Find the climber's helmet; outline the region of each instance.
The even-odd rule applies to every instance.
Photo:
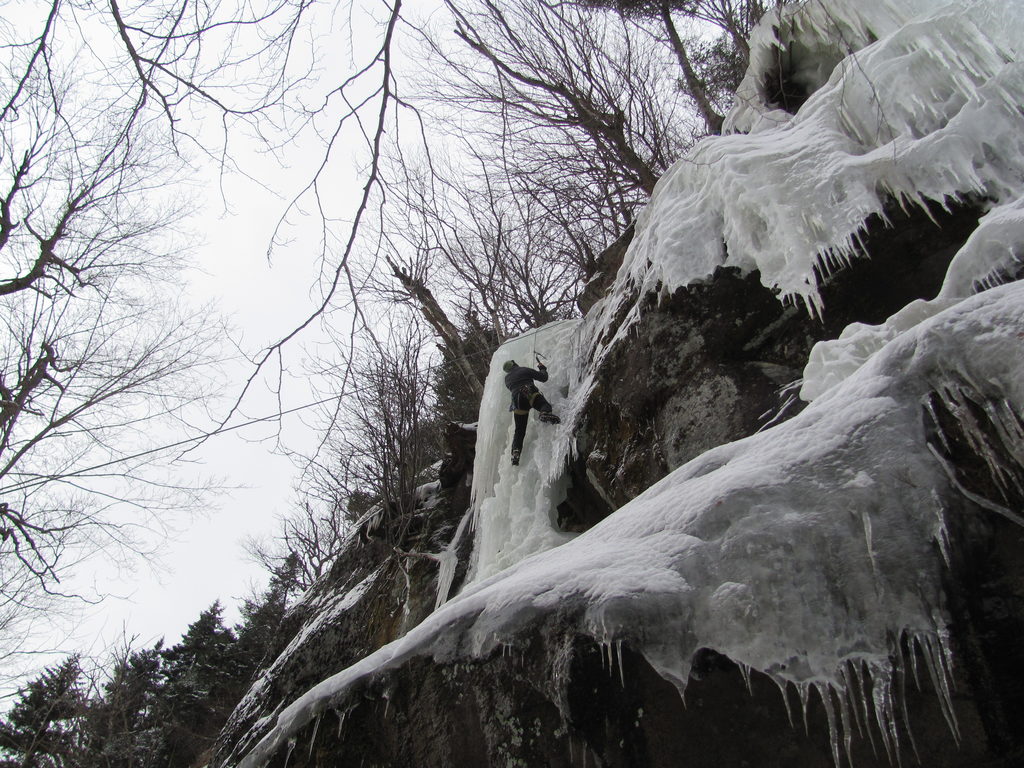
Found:
[[[517,365],[515,361],[510,359],[503,364],[503,369],[506,373],[511,371]]]

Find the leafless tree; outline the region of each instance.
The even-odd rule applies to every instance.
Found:
[[[282,568],[290,555],[294,555],[296,587],[303,592],[330,569],[331,565],[344,548],[352,529],[352,522],[346,499],[340,493],[342,489],[332,486],[324,488],[313,486],[301,489],[302,500],[298,508],[278,518],[276,530],[266,537],[249,537],[245,542],[244,547],[250,558],[271,574]]]
[[[308,459],[303,484],[323,506],[347,515],[351,526],[357,514],[371,505],[376,507],[390,542],[398,546],[419,501],[416,490],[424,483],[424,471],[440,457],[440,439],[433,414],[427,351],[430,335],[411,317],[392,317],[386,322],[386,336],[364,350],[350,353],[345,350],[333,376],[347,378],[348,384],[335,406],[324,413],[325,437],[318,454]]]
[[[289,242],[288,223],[295,218],[320,214],[323,233],[320,244],[322,301],[294,329],[283,329],[279,341],[253,354],[254,372],[221,423],[227,423],[267,363],[282,358],[285,346],[319,320],[341,293],[350,298],[349,261],[359,228],[370,215],[367,202],[378,184],[379,149],[387,123],[398,103],[392,61],[392,40],[401,15],[402,0],[386,0],[348,11],[349,35],[377,26],[380,45],[364,49],[365,37],[348,43],[363,58],[351,61],[349,72],[319,72],[323,51],[313,48],[320,43],[339,47],[337,39],[326,44],[321,34],[343,16],[333,4],[302,0],[109,0],[87,4],[74,0],[44,0],[0,23],[10,91],[0,90],[0,120],[21,112],[27,93],[37,93],[44,102],[50,90],[55,112],[66,113],[65,130],[72,133],[78,117],[70,105],[61,106],[57,92],[63,87],[60,72],[72,68],[84,91],[74,107],[84,106],[94,116],[106,115],[126,142],[160,140],[184,155],[216,162],[223,172],[236,170],[236,145],[254,141],[275,153],[301,132],[317,145],[322,161],[283,211],[267,253]],[[354,211],[337,212],[323,192],[334,185],[335,155],[342,151],[348,164],[353,142],[364,141],[367,152],[364,194]],[[333,223],[344,217],[348,230],[339,232]],[[38,276],[38,269],[21,277]],[[191,167],[180,176],[194,175]]]
[[[426,161],[416,166],[404,162],[395,166],[398,182],[390,185],[392,192],[384,220],[384,256],[393,280],[367,278],[367,282],[396,301],[409,301],[419,306],[447,351],[464,360],[459,324],[448,319],[449,314],[457,318],[477,317],[494,329],[499,340],[575,313],[574,302],[589,260],[593,258],[582,222],[559,221],[555,206],[546,204],[539,194],[519,189],[497,169],[479,163],[475,173],[452,177],[435,160],[433,166]],[[462,365],[466,378],[475,379],[469,360]]]
[[[254,66],[291,38],[290,20],[267,35],[265,47],[245,51],[217,46],[282,17],[296,19],[303,5],[284,2],[257,13],[227,14],[222,4],[147,2],[123,8],[115,1],[100,5],[53,0],[0,24],[0,372],[0,571],[4,586],[2,651],[20,651],[26,624],[66,593],[66,578],[82,558],[99,551],[115,560],[149,550],[152,533],[166,533],[170,512],[198,506],[205,484],[170,474],[169,463],[178,453],[161,445],[197,431],[189,421],[216,381],[209,375],[219,328],[204,309],[189,308],[180,288],[184,252],[177,224],[187,211],[168,194],[189,177],[185,144],[211,149],[194,107],[210,107],[224,128],[233,119],[248,120],[274,102],[279,83]],[[229,95],[217,86],[235,81],[240,87]],[[243,72],[254,72],[252,79],[237,83]]]
[[[445,3],[453,33],[445,33],[442,23],[418,28],[430,75],[420,74],[417,103],[421,115],[420,150],[405,145],[393,151],[382,175],[386,190],[380,227],[367,250],[378,253],[379,263],[371,263],[359,284],[417,306],[478,396],[482,393],[460,336],[461,318],[474,317],[493,328],[499,339],[572,314],[585,278],[595,271],[599,253],[626,230],[660,174],[688,142],[671,60],[663,46],[631,20],[584,11],[569,4],[475,0],[470,3]]]
[[[720,133],[728,103],[746,68],[749,58],[748,37],[754,26],[769,8],[784,4],[788,0],[580,0],[583,6],[614,9],[629,17],[654,19],[661,22],[665,41],[672,51],[682,74],[680,86],[693,102],[704,121],[708,133]]]
[[[682,112],[664,51],[647,34],[637,34],[635,25],[613,15],[595,14],[566,3],[533,2],[529,0],[475,0],[471,3],[446,2],[454,27],[455,44],[439,30],[427,32],[423,38],[436,64],[431,66],[441,80],[434,88],[455,124],[473,123],[471,132],[488,137],[505,164],[527,176],[553,166],[560,173],[613,184],[625,191],[650,194],[661,173],[680,153],[686,142],[686,114]],[[611,171],[613,179],[602,178]]]

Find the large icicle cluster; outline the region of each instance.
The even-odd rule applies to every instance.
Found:
[[[637,222],[636,235],[610,294],[585,317],[580,339],[591,346],[589,367],[574,384],[567,412],[571,415],[588,399],[595,371],[608,351],[625,339],[642,306],[635,298],[656,290],[667,292],[709,278],[720,265],[759,271],[763,283],[787,299],[802,300],[813,311],[821,311],[816,272],[824,274],[860,255],[858,238],[871,215],[885,216],[886,205],[894,200],[906,206],[972,195],[992,206],[980,229],[954,261],[943,291],[934,304],[914,306],[879,328],[851,327],[840,341],[821,344],[812,355],[801,394],[808,401],[843,379],[896,334],[975,291],[1019,270],[1024,244],[1024,220],[1020,202],[1024,186],[1024,55],[1024,3],[1001,0],[808,0],[767,15],[751,38],[751,65],[726,124],[727,135],[706,138],[665,174]],[[764,83],[780,76],[779,61],[786,61],[790,76],[812,93],[795,115],[769,104]]]
[[[1024,6],[1002,0],[980,0],[952,4],[864,2],[808,3],[799,19],[823,17],[797,31],[819,35],[818,45],[840,46],[858,42],[838,37],[847,28],[870,30],[882,38],[842,58],[830,77],[793,116],[775,109],[751,118],[752,107],[741,109],[731,125],[752,131],[704,140],[688,157],[668,171],[642,215],[621,275],[650,289],[659,284],[667,291],[707,277],[721,264],[760,271],[763,283],[818,307],[815,266],[829,269],[858,255],[857,236],[871,214],[883,215],[887,198],[912,203],[975,194],[998,201],[1016,200],[1024,187],[1021,169],[1024,156],[1024,64],[1020,63],[1020,29],[1024,27]],[[766,74],[755,70],[749,77],[755,81]]]
[[[800,397],[806,400],[813,400],[860,367],[868,358],[901,333],[927,318],[954,305],[966,297],[1016,278],[1024,271],[1024,198],[1018,198],[991,210],[981,219],[978,227],[954,258],[938,296],[930,301],[915,301],[877,326],[856,323],[846,327],[838,339],[816,344],[812,350],[804,374]]]
[[[858,236],[871,214],[883,215],[888,199],[910,204],[974,194],[1001,204],[1018,199],[1024,186],[1021,170],[1024,153],[1024,64],[1020,64],[1024,5],[1004,0],[866,2],[813,0],[782,11],[783,17],[765,20],[752,41],[752,67],[740,92],[741,104],[726,123],[733,134],[706,139],[665,174],[637,224],[637,235],[620,273],[617,297],[606,306],[606,319],[613,318],[631,288],[670,290],[709,277],[719,265],[758,271],[767,285],[820,309],[814,268],[827,271],[858,256]],[[764,103],[764,79],[786,52],[796,57],[793,76],[814,91],[795,116]],[[780,56],[780,43],[790,49]]]
[[[708,646],[805,693],[816,687],[828,703],[837,691],[834,742],[851,726],[848,703],[859,683],[851,668],[869,676],[875,716],[894,740],[892,640],[902,634],[915,638],[928,657],[941,692],[948,672],[940,577],[944,565],[933,544],[946,540],[943,498],[951,483],[939,459],[927,449],[921,402],[953,382],[976,381],[981,396],[1008,404],[1008,413],[1024,409],[1024,283],[1017,282],[968,299],[909,330],[795,418],[750,438],[716,448],[680,468],[597,526],[560,547],[536,555],[464,591],[405,636],[317,686],[279,714],[274,728],[241,765],[257,767],[304,725],[341,703],[349,686],[418,654],[449,662],[464,654],[485,655],[529,632],[553,612],[576,621],[579,630],[609,644],[622,640],[639,650],[662,675],[684,687],[692,653]],[[1018,425],[1006,425],[1006,433],[1022,443]]]

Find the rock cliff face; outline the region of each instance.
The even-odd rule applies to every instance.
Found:
[[[781,692],[774,682],[756,673],[745,675],[737,665],[711,652],[703,654],[683,696],[628,647],[612,654],[548,616],[523,645],[492,656],[446,666],[420,657],[353,690],[339,705],[302,729],[267,764],[276,768],[287,766],[513,766],[675,768],[681,765],[709,768],[736,766],[830,768],[837,764],[829,741],[830,717],[838,701],[826,708],[818,697],[802,704],[794,688]],[[865,714],[863,729],[848,746],[854,765],[872,767],[898,764],[967,767],[1021,765],[1020,710],[1011,709],[1017,696],[1006,696],[1007,679],[1020,680],[1020,659],[978,657],[957,679],[956,710],[959,740],[952,734],[929,678],[916,681],[912,666],[925,664],[908,649],[900,694],[906,709],[898,714],[902,741],[888,758],[877,723]],[[963,599],[1021,600],[1019,588],[1011,594],[988,586],[985,594],[964,592]],[[1011,557],[1019,563],[1022,543],[1018,534]],[[986,625],[974,623],[964,628],[969,636]],[[977,676],[989,682],[979,688]]]
[[[577,433],[577,460],[572,470],[573,489],[567,502],[576,517],[590,524],[624,503],[682,464],[715,446],[747,436],[770,422],[793,415],[801,406],[791,385],[798,381],[814,342],[834,338],[850,323],[878,324],[915,299],[932,299],[937,294],[951,260],[976,227],[983,205],[968,201],[949,201],[945,207],[933,202],[927,209],[891,210],[866,222],[862,256],[848,267],[820,281],[825,310],[822,318],[814,318],[801,306],[783,305],[754,272],[741,275],[737,269],[720,268],[705,282],[680,288],[670,296],[654,292],[634,299],[641,304],[640,317],[628,337],[619,341],[604,359]]]
[[[458,552],[457,588],[469,560],[466,509],[473,465],[454,446],[438,486],[397,541],[386,526],[363,536],[290,614],[277,659],[255,684],[221,736],[214,766],[637,766],[803,767],[911,765],[1007,768],[1024,764],[1024,466],[1024,390],[998,361],[941,346],[996,343],[1008,357],[1024,337],[1024,291],[991,285],[1019,279],[1024,228],[1019,141],[1020,110],[984,110],[985,101],[950,97],[900,112],[902,92],[877,79],[866,89],[854,79],[860,71],[900,74],[909,50],[938,55],[929,34],[937,28],[971,55],[970,76],[986,71],[1002,106],[1024,78],[998,45],[977,42],[973,25],[1004,6],[979,0],[979,12],[902,30],[902,10],[879,0],[877,24],[807,6],[807,15],[761,32],[787,44],[801,89],[764,92],[777,78],[752,77],[764,103],[737,111],[746,136],[700,149],[736,178],[814,177],[814,152],[846,170],[820,187],[836,199],[803,216],[791,203],[815,196],[794,194],[783,204],[760,189],[736,205],[713,187],[712,161],[683,168],[656,191],[649,218],[608,253],[581,306],[602,321],[581,366],[587,387],[573,407],[566,497],[557,510],[557,525],[583,535],[465,592],[432,615],[440,564]],[[815,342],[837,338],[854,323],[880,324],[915,301],[938,296],[965,312],[905,334],[863,379],[804,408],[794,391]],[[790,568],[817,600],[801,606],[808,621],[860,613],[822,667],[813,660],[817,635],[786,646],[776,604],[804,599],[774,588],[773,572]],[[845,49],[816,62],[818,47],[795,45],[796,36],[820,34],[873,49],[852,67],[829,76]],[[600,594],[617,555],[669,563],[633,578],[629,590]],[[880,561],[899,571],[904,555],[878,533],[888,531],[928,560],[906,580],[882,578]],[[883,100],[895,119],[873,134],[848,106],[860,97]],[[806,575],[792,539],[759,551],[760,535],[781,531],[817,551]],[[785,446],[767,472],[749,454],[774,450],[779,441],[815,435],[826,447]],[[780,650],[756,671],[726,647],[743,631],[742,651]],[[873,622],[872,608],[921,618],[920,605],[935,609],[916,626]],[[733,558],[759,566],[749,573],[732,562],[706,584],[699,581],[734,544]],[[851,433],[812,428],[843,407],[869,416],[836,420]],[[799,272],[820,253],[840,254],[828,274]],[[575,591],[557,589],[582,566],[598,574]],[[790,286],[815,306],[785,301],[765,284]],[[938,167],[933,151],[944,140],[960,161]],[[953,332],[970,311],[980,313],[968,339]],[[936,348],[980,368],[946,367]],[[913,81],[946,75],[946,66],[913,72]],[[814,530],[824,509],[842,525]],[[768,44],[752,58],[777,66]],[[682,649],[686,663],[672,668],[663,660]],[[961,270],[980,269],[973,288]],[[999,317],[985,314],[986,302],[997,302]],[[907,452],[875,457],[891,444]],[[771,529],[772,514],[793,526]],[[929,195],[910,185],[955,192]],[[916,594],[934,586],[935,603]],[[776,249],[766,231],[788,242]],[[781,105],[804,121],[772,111]],[[703,494],[689,506],[676,497]],[[786,481],[803,484],[787,497]],[[847,578],[864,588],[845,592]],[[680,546],[688,537],[706,548]]]
[[[795,689],[784,690],[708,648],[697,656],[684,698],[627,645],[611,651],[573,631],[555,611],[520,633],[521,642],[489,656],[444,664],[420,657],[369,678],[303,730],[269,762],[270,766],[324,766],[354,763],[369,766],[676,766],[832,766],[835,758],[828,734],[835,707],[825,707],[820,696],[801,703]],[[979,208],[964,204],[949,212],[911,213],[892,225],[872,232],[866,257],[824,283],[831,315],[822,322],[781,303],[752,276],[721,269],[708,281],[665,298],[646,296],[637,334],[611,353],[582,420],[585,466],[577,466],[566,512],[584,529],[696,454],[757,430],[769,418],[786,419],[801,407],[785,404],[786,385],[797,377],[810,345],[854,320],[877,322],[913,298],[931,298],[940,276],[977,221]],[[953,632],[958,740],[947,721],[917,648],[903,642],[899,760],[934,766],[1012,766],[1024,757],[1024,655],[1017,642],[1024,627],[1024,528],[956,500],[961,509],[947,585]],[[438,564],[426,557],[398,558],[382,539],[370,536],[355,542],[324,581],[292,613],[281,643],[282,655],[258,681],[223,733],[215,765],[234,765],[263,734],[271,717],[312,686],[405,632],[431,612]],[[449,543],[468,504],[468,434],[452,430],[453,458],[444,465],[445,487],[401,549],[438,553]],[[1000,497],[965,438],[956,435],[957,420],[938,411],[949,461],[980,497]],[[849,748],[857,766],[891,765],[878,726],[864,707],[864,724]],[[905,279],[886,281],[884,292],[864,288],[897,257],[903,260]],[[1022,509],[1024,496],[1000,501]]]
[[[841,705],[828,692],[801,702],[795,689],[786,689],[708,649],[697,656],[684,698],[628,645],[610,650],[579,634],[553,610],[519,631],[519,641],[500,652],[450,663],[419,656],[364,679],[269,757],[270,766],[678,766],[833,766],[840,761],[828,736]],[[710,447],[749,434],[771,417],[786,418],[797,409],[784,407],[785,385],[797,377],[810,345],[853,320],[877,321],[914,297],[929,298],[937,285],[920,280],[922,273],[939,273],[970,231],[979,211],[967,205],[933,223],[915,214],[872,237],[869,256],[825,283],[830,313],[823,324],[779,303],[753,276],[720,269],[707,283],[681,290],[667,298],[637,297],[646,306],[635,336],[610,355],[581,423],[583,446],[566,511],[582,529],[594,523],[669,471]],[[863,722],[848,746],[854,765],[1017,766],[1024,762],[1024,652],[1019,641],[1024,629],[1024,529],[964,499],[946,501],[957,506],[946,588],[950,618],[956,731],[947,723],[933,682],[915,645],[903,642],[895,717],[900,743],[888,746],[870,708],[854,701],[851,710]],[[264,674],[225,730],[215,765],[235,765],[265,731],[271,718],[303,692],[399,635],[431,611],[438,566],[427,558],[396,558],[386,544],[372,537],[352,549],[291,616],[280,659]],[[956,433],[957,418],[921,405],[951,466],[971,492],[1020,511],[1024,498],[1002,498],[966,438]],[[437,553],[449,542],[468,500],[462,495],[423,511],[422,528],[402,548]],[[880,268],[904,246],[913,250],[907,280],[888,280],[884,294],[862,287],[870,280],[859,271]],[[453,489],[465,489],[465,475],[453,470],[446,476]],[[665,348],[686,351],[678,356],[663,355]]]
[[[429,555],[443,550],[451,540],[468,507],[475,432],[457,425],[447,426],[448,451],[438,470],[438,481],[425,489],[424,499],[411,521],[390,519],[374,509],[327,574],[289,611],[278,634],[273,661],[262,673],[227,723],[216,746],[214,764],[234,764],[264,732],[272,716],[322,679],[345,668],[408,631],[433,610],[436,598],[438,565]],[[456,588],[464,577],[468,558],[464,551],[454,584]]]

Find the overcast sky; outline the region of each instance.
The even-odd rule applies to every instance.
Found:
[[[136,645],[149,644],[163,636],[171,644],[215,599],[223,602],[228,623],[238,621],[238,600],[267,582],[267,573],[247,559],[242,547],[244,538],[272,534],[277,516],[288,513],[295,497],[296,466],[279,449],[304,452],[315,444],[315,432],[309,427],[310,411],[214,436],[189,455],[200,472],[226,487],[205,511],[200,510],[162,550],[159,562],[142,563],[128,575],[102,563],[84,578],[96,581],[96,591],[115,595],[89,610],[68,647],[100,656],[124,637],[137,638]],[[188,298],[197,305],[209,303],[230,322],[232,339],[251,355],[282,338],[302,322],[319,303],[320,255],[301,234],[320,227],[319,217],[294,216],[294,239],[274,250],[272,261],[266,256],[269,242],[290,198],[308,181],[310,170],[323,154],[320,144],[308,137],[283,158],[285,165],[252,147],[247,155],[235,144],[236,157],[264,186],[238,174],[219,178],[211,170],[203,195],[196,197],[196,214],[184,224],[195,236],[194,269],[190,272]],[[287,346],[284,359],[288,368],[280,404],[263,382],[250,389],[233,424],[308,404],[317,398],[304,376],[307,351],[319,337],[314,328]],[[354,206],[361,187],[354,164],[339,163],[330,180],[340,205]],[[223,416],[253,370],[252,365],[240,359],[227,368],[228,383],[215,416]]]
[[[267,582],[267,574],[247,560],[241,545],[245,538],[274,532],[276,518],[292,509],[297,470],[291,461],[275,449],[279,444],[291,451],[308,451],[316,442],[309,411],[284,418],[279,424],[263,424],[213,437],[189,457],[202,463],[201,470],[228,487],[190,521],[178,525],[179,533],[162,547],[158,563],[140,563],[128,574],[101,558],[79,574],[81,590],[73,583],[62,585],[71,592],[111,594],[103,603],[85,608],[71,637],[57,636],[63,650],[101,657],[127,637],[138,647],[163,638],[172,644],[213,600],[222,600],[229,624],[238,620],[238,600]],[[210,303],[231,322],[236,340],[250,355],[283,337],[308,317],[321,298],[317,283],[322,267],[320,250],[311,246],[323,224],[311,205],[291,215],[290,240],[275,249],[270,263],[266,254],[274,228],[289,202],[308,182],[323,157],[323,137],[333,129],[329,118],[320,123],[320,137],[308,132],[272,156],[264,146],[232,136],[232,158],[248,173],[218,177],[216,169],[199,170],[183,193],[194,196],[195,214],[181,226],[194,234],[196,268],[190,275],[189,300],[197,304]],[[343,10],[341,19],[326,5],[316,7],[322,15],[312,25],[317,35],[315,62],[321,74],[320,84],[310,88],[308,103],[317,103],[376,48],[381,28],[366,9]],[[246,396],[237,422],[308,404],[318,397],[304,377],[307,350],[315,348],[315,328],[287,346],[289,374],[280,403],[261,385]],[[357,135],[340,139],[332,165],[324,175],[321,190],[339,220],[352,216],[365,182],[358,168],[365,155],[363,141]],[[241,361],[230,368],[218,417],[238,394],[252,368]],[[0,1],[5,18],[13,24],[18,13],[37,12],[31,3]],[[425,0],[417,12],[436,4]]]
[[[211,499],[212,506],[182,525],[182,531],[164,547],[159,563],[141,563],[133,574],[121,574],[103,567],[87,578],[96,579],[99,591],[118,595],[91,609],[76,635],[77,648],[88,653],[101,651],[125,635],[146,644],[162,637],[173,643],[201,611],[219,598],[225,605],[227,621],[237,621],[237,599],[247,594],[252,583],[266,584],[266,572],[246,560],[241,543],[247,536],[271,533],[277,516],[288,511],[294,497],[295,466],[276,450],[279,435],[285,447],[301,451],[311,446],[314,434],[297,414],[276,423],[261,424],[214,436],[189,457],[200,462],[199,469],[228,488]],[[308,315],[313,305],[309,293],[318,273],[315,255],[298,246],[277,251],[272,264],[266,258],[267,245],[284,205],[282,199],[239,178],[227,179],[227,198],[234,211],[225,215],[218,191],[212,187],[190,226],[200,239],[190,294],[197,303],[212,302],[230,321],[237,339],[251,352],[282,337]],[[245,398],[244,417],[257,418],[274,413],[279,405],[264,386],[258,386]],[[286,410],[312,401],[313,395],[300,379],[289,380],[285,388],[283,405]],[[228,399],[237,395],[252,367],[240,361],[229,369]],[[295,175],[263,169],[283,191],[296,182]],[[301,372],[303,345],[296,342],[288,352],[296,374]]]

